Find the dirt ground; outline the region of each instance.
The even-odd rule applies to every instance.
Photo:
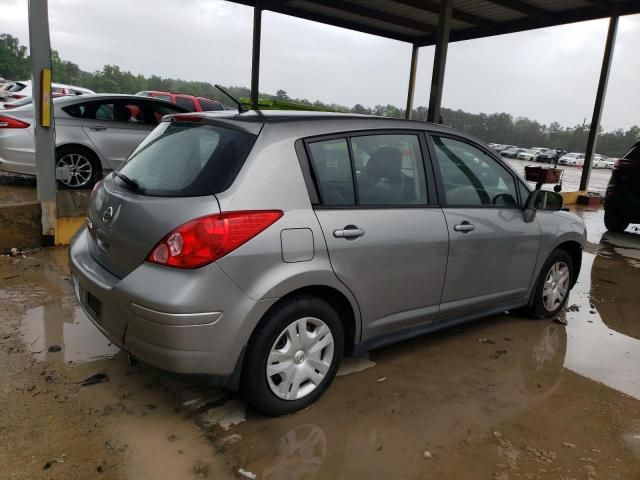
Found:
[[[0,259],[0,466],[0,479],[214,479],[237,478],[280,479],[640,479],[640,236],[633,231],[615,236],[604,232],[601,210],[578,210],[588,224],[590,243],[579,280],[563,316],[568,325],[549,320],[533,321],[511,312],[481,320],[463,327],[373,351],[366,356],[346,361],[333,385],[321,400],[303,412],[279,418],[266,418],[251,410],[236,395],[199,385],[187,378],[166,377],[140,365],[134,366],[90,324],[73,299],[64,249],[46,249]],[[84,386],[80,382],[96,374],[107,375],[101,382]]]

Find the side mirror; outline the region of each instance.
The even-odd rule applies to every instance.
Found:
[[[533,221],[537,210],[560,211],[563,207],[563,196],[555,192],[543,190],[533,190],[527,199],[523,212],[523,217],[525,222],[529,223]]]

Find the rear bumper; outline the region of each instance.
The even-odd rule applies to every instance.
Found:
[[[166,371],[188,374],[205,374],[231,378],[240,363],[242,353],[254,327],[273,301],[254,301],[245,296],[216,264],[193,270],[180,270],[144,263],[122,279],[114,277],[89,255],[87,229],[82,229],[70,243],[70,268],[77,298],[90,319],[105,336],[137,359]]]

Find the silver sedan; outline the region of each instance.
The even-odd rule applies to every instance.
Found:
[[[187,112],[185,108],[160,100],[130,95],[97,94],[78,97],[65,97],[53,99],[56,134],[56,167],[65,167],[66,173],[59,182],[67,188],[78,189],[91,187],[101,169],[116,169],[159,122],[164,115]],[[36,175],[36,167],[33,126],[35,122],[33,106],[30,104],[0,113],[0,171],[31,175]]]

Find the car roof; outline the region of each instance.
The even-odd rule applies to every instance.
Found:
[[[323,131],[330,129],[337,131],[352,131],[374,129],[392,129],[429,130],[434,132],[449,133],[485,144],[483,140],[461,131],[439,124],[420,121],[350,113],[305,111],[271,110],[256,111],[252,110],[240,113],[236,110],[227,110],[212,112],[195,112],[187,114],[191,117],[196,116],[201,117],[207,123],[219,124],[223,122],[227,122],[247,131],[256,133],[264,126],[270,126],[276,128],[280,125],[290,125],[294,123],[298,126],[309,125],[309,131],[304,136],[323,135]],[[340,125],[333,125],[338,121]]]
[[[174,104],[163,100],[150,97],[144,97],[136,95],[124,94],[85,94],[81,95],[58,97],[53,100],[57,105],[92,100],[126,99],[138,101],[142,100],[147,101],[157,102],[165,104],[176,105]]]

